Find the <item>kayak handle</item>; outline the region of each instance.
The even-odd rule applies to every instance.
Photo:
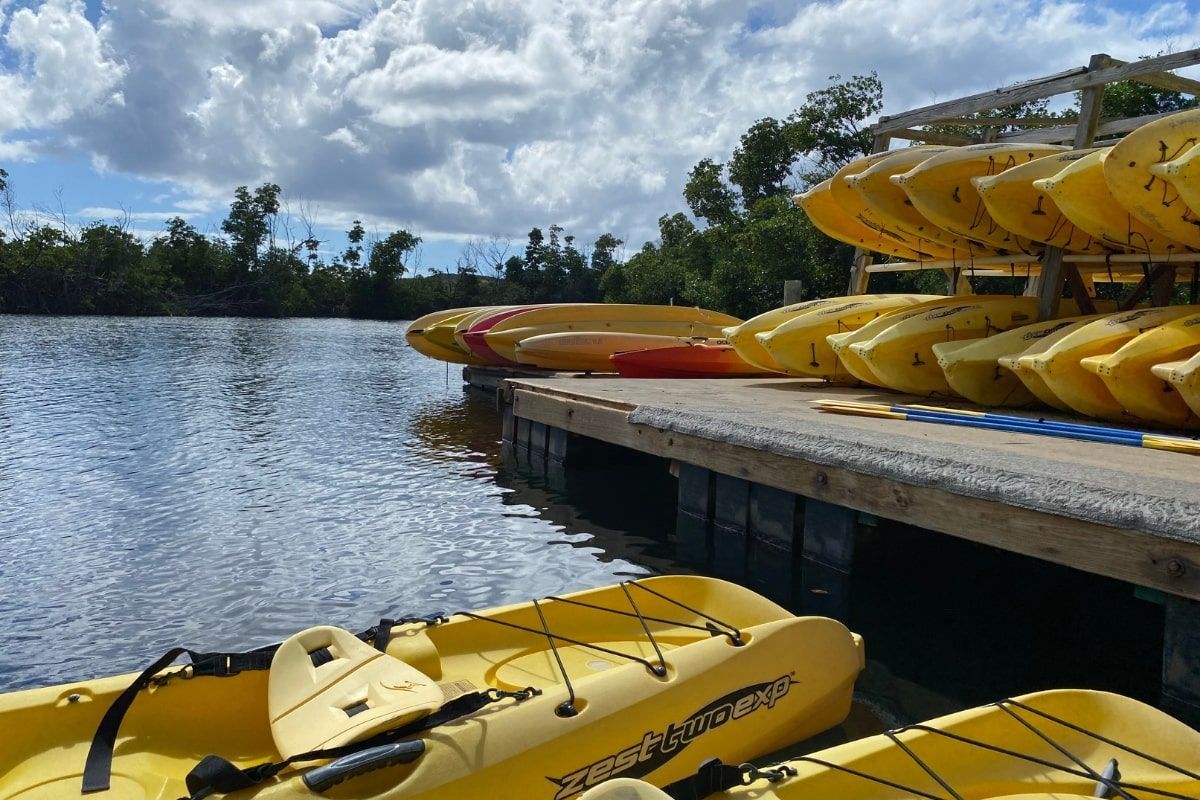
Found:
[[[409,763],[420,757],[425,749],[424,740],[417,739],[372,747],[362,751],[341,757],[326,765],[314,768],[305,773],[302,779],[305,785],[313,792],[320,793],[344,781],[378,769],[399,764]]]

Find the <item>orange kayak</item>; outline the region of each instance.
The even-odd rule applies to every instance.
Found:
[[[624,377],[637,378],[703,378],[726,377],[752,377],[778,375],[760,370],[742,359],[731,345],[698,343],[671,347],[623,352],[612,355],[610,359],[619,374]]]

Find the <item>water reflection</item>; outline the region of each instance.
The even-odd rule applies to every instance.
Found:
[[[362,628],[380,615],[488,605],[605,583],[646,569],[596,547],[547,546],[581,539],[500,484],[499,422],[492,406],[464,401],[458,376],[408,350],[398,325],[342,321],[126,319],[3,317],[0,324],[0,586],[0,691],[136,668],[175,643],[214,649],[271,641],[317,621]],[[46,648],[47,632],[70,648]]]

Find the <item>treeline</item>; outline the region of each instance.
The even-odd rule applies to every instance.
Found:
[[[497,238],[469,243],[453,269],[410,277],[409,260],[421,243],[421,237],[402,229],[370,242],[359,220],[347,232],[348,249],[333,257],[326,257],[309,221],[299,221],[305,235],[294,235],[295,220],[281,217],[281,187],[270,183],[254,188],[238,187],[218,236],[206,236],[180,216],[167,221],[162,232],[147,243],[131,232],[128,219],[119,224],[97,221],[75,230],[64,214],[44,214],[30,221],[20,213],[6,172],[0,168],[0,204],[7,215],[9,231],[0,230],[0,312],[70,314],[298,316],[344,316],[385,319],[409,318],[439,308],[462,305],[602,300],[601,280],[623,243],[610,234],[601,235],[586,254],[559,226],[531,230],[523,253],[510,253],[511,244]]]
[[[867,122],[882,109],[883,85],[873,73],[844,80],[836,76],[785,119],[764,118],[750,127],[725,163],[702,159],[689,173],[682,197],[691,213],[664,214],[658,221],[659,237],[623,260],[623,242],[607,232],[585,247],[558,225],[530,230],[523,250],[499,237],[468,242],[454,266],[427,274],[413,274],[411,262],[421,243],[420,235],[401,229],[369,241],[360,221],[346,231],[348,248],[332,257],[323,250],[310,221],[281,211],[281,187],[272,183],[236,190],[219,235],[204,235],[180,216],[168,221],[161,233],[145,243],[125,223],[97,222],[75,229],[62,213],[30,219],[20,213],[6,172],[0,168],[0,211],[7,215],[7,231],[0,230],[0,312],[74,314],[320,316],[401,319],[452,306],[601,301],[700,305],[745,317],[779,304],[783,280],[800,279],[805,297],[831,296],[845,290],[852,249],[819,233],[790,199],[794,191],[822,180],[871,148]],[[1106,117],[1130,117],[1190,107],[1196,100],[1133,81],[1107,87],[1101,113]],[[1041,101],[978,115],[977,121],[937,128],[940,133],[979,136],[1001,118],[1075,118],[1077,109],[1051,113]],[[882,291],[945,291],[946,281],[941,271],[876,276],[871,288]]]

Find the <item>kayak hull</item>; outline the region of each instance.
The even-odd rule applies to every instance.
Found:
[[[853,682],[863,664],[861,642],[836,621],[793,615],[746,589],[707,578],[674,576],[646,579],[639,584],[741,630],[741,646],[708,631],[703,617],[628,584],[664,656],[667,672],[661,678],[646,666],[659,663],[620,585],[575,593],[565,598],[627,613],[625,617],[548,598],[539,607],[553,633],[609,648],[620,656],[559,641],[558,652],[573,680],[575,715],[557,712],[570,698],[541,629],[538,609],[528,602],[479,612],[482,617],[522,626],[529,632],[458,614],[439,625],[408,624],[394,628],[387,651],[438,683],[447,693],[533,686],[543,694],[523,701],[505,700],[423,734],[424,752],[415,762],[373,771],[343,784],[336,795],[360,798],[436,798],[477,796],[566,800],[608,776],[624,775],[664,783],[686,776],[704,754],[720,751],[746,759],[839,724],[849,710]],[[278,758],[265,701],[270,673],[250,670],[231,677],[178,678],[139,693],[123,723],[114,758],[111,800],[170,800],[187,795],[183,775],[209,752],[226,756],[240,768]],[[0,799],[39,800],[77,795],[88,742],[104,712],[133,676],[116,677],[0,695],[0,726],[24,732],[0,757]],[[300,767],[234,795],[238,798],[311,798]]]
[[[844,800],[909,800],[914,797],[960,797],[966,800],[1113,796],[1096,792],[1098,780],[1074,765],[1072,758],[1098,772],[1116,758],[1121,780],[1133,796],[1196,797],[1200,792],[1200,781],[1169,765],[1195,772],[1200,733],[1156,709],[1121,695],[1085,690],[1051,690],[962,711],[885,735],[871,736],[784,763],[795,773],[773,783],[765,778],[712,795],[713,800],[810,800],[817,797]],[[583,797],[587,800],[663,800],[668,795],[653,787],[627,782],[601,786]],[[1053,765],[1065,765],[1083,774],[1074,774]],[[1136,753],[1158,758],[1158,763]],[[1029,726],[1050,740],[1041,739]],[[1030,761],[1012,754],[1031,756]]]
[[[692,378],[779,377],[777,372],[760,370],[743,360],[732,346],[727,344],[686,344],[658,349],[621,352],[610,356],[611,364],[622,377],[635,378]]]

